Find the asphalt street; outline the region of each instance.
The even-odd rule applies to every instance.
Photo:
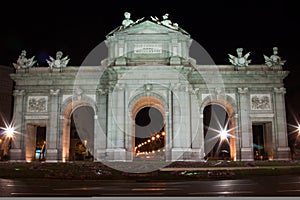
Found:
[[[285,175],[283,176],[272,176],[254,177],[249,179],[221,180],[208,180],[186,181],[178,181],[174,182],[168,181],[110,181],[88,180],[84,181],[80,180],[37,179],[23,179],[25,180],[0,179],[0,196],[5,197],[101,197],[105,196],[105,197],[150,196],[154,197],[161,196],[176,196],[219,197],[259,197],[271,197],[282,196],[291,197],[300,196],[300,176]]]

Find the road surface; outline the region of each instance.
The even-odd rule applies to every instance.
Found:
[[[155,196],[197,196],[201,197],[212,196],[220,196],[224,197],[231,196],[262,196],[264,197],[271,196],[300,197],[300,176],[285,175],[287,176],[274,176],[254,177],[250,179],[224,180],[209,180],[187,181],[176,181],[172,182],[168,181],[141,181],[137,182],[131,181],[110,181],[88,180],[85,181],[75,180],[36,179],[38,180],[30,179],[19,180],[7,179],[0,179],[0,196],[5,197],[95,197],[110,196],[114,197],[119,196]]]

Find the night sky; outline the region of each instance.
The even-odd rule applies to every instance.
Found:
[[[300,98],[300,84],[299,80],[300,70],[300,13],[296,1],[281,0],[283,1],[258,0],[246,1],[232,1],[212,0],[203,2],[192,0],[177,1],[173,0],[153,1],[135,0],[131,1],[111,0],[109,1],[22,1],[8,1],[1,5],[0,16],[1,27],[0,32],[0,64],[12,66],[23,49],[27,50],[27,58],[35,55],[40,66],[47,66],[45,60],[49,55],[54,56],[59,49],[71,58],[69,65],[80,65],[90,51],[105,39],[106,34],[121,24],[125,11],[130,12],[133,21],[143,17],[150,20],[150,16],[156,16],[161,19],[163,14],[168,13],[170,21],[178,23],[180,27],[190,33],[191,37],[204,47],[217,64],[229,64],[227,53],[234,54],[237,47],[243,47],[245,53],[250,51],[253,64],[264,64],[263,54],[270,56],[275,45],[279,48],[279,55],[286,61],[283,69],[291,72],[285,80],[285,87],[287,88],[286,101],[288,123],[296,124],[291,114],[300,120],[300,107],[298,102]]]

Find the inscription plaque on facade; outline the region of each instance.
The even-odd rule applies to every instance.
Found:
[[[254,110],[271,110],[271,101],[270,94],[252,94],[251,97],[251,109]]]
[[[150,44],[135,44],[134,47],[134,53],[137,54],[155,54],[162,53],[162,44],[152,43],[148,43]]]
[[[28,97],[27,110],[29,112],[47,112],[47,108],[48,96],[30,96]]]

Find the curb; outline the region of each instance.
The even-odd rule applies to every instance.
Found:
[[[226,170],[244,170],[261,169],[286,169],[297,168],[297,166],[253,166],[251,167],[213,167],[195,168],[162,168],[158,170],[163,171],[209,171]]]

